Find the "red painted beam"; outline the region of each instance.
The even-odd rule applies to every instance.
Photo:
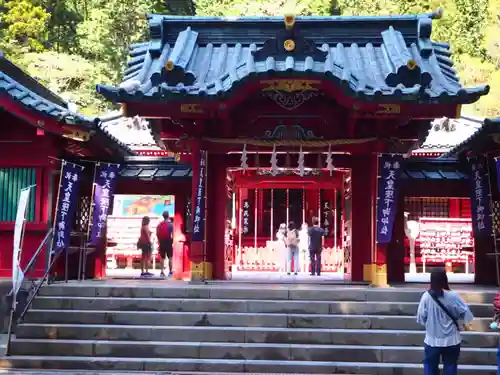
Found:
[[[456,118],[460,113],[460,105],[452,104],[416,104],[401,102],[391,102],[389,97],[382,102],[366,102],[346,95],[343,88],[328,80],[317,79],[306,72],[303,76],[288,77],[284,74],[277,74],[272,77],[275,79],[261,78],[248,79],[245,84],[235,89],[229,98],[222,100],[214,100],[210,98],[205,101],[196,100],[186,101],[177,100],[166,103],[127,103],[126,112],[128,116],[138,115],[153,118],[169,118],[173,117],[198,119],[205,118],[228,117],[225,113],[245,102],[256,93],[268,89],[271,81],[282,80],[291,82],[301,80],[311,82],[312,89],[332,99],[351,112],[355,112],[360,117],[373,117],[392,118],[407,117],[417,119],[432,119],[442,117]]]
[[[62,124],[48,116],[43,116],[33,111],[26,108],[22,105],[9,98],[4,95],[0,95],[0,107],[9,112],[17,117],[38,128],[42,128],[47,131],[53,133],[60,135],[67,135],[72,134],[72,132],[63,128],[67,124]],[[72,128],[76,131],[88,131],[88,129],[77,125],[72,125]]]

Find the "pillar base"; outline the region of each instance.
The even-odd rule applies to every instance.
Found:
[[[191,271],[190,280],[195,281],[212,280],[213,276],[212,271],[212,264],[209,262],[205,262],[197,263],[191,262],[191,268],[190,266]]]
[[[388,287],[387,278],[387,265],[385,264],[380,265],[374,264],[364,264],[363,267],[363,277],[364,281],[370,282],[372,287]]]
[[[363,281],[368,282],[372,282],[372,281],[374,277],[376,264],[364,264],[363,267]]]
[[[379,287],[383,288],[389,286],[387,282],[387,266],[386,264],[376,265],[378,264],[373,264],[373,271],[374,271],[372,275],[371,285],[374,287]]]

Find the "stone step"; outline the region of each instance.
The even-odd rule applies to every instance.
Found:
[[[13,356],[3,358],[0,362],[0,366],[4,368],[51,369],[57,370],[64,369],[90,370],[141,371],[182,371],[191,373],[196,371],[211,372],[219,374],[224,372],[245,373],[277,373],[310,374],[340,373],[345,374],[396,375],[423,375],[423,365],[419,364],[395,363],[378,363],[302,361],[285,361],[205,359],[167,358],[127,358],[105,357],[99,358],[91,357]],[[496,366],[480,365],[459,365],[459,375],[496,375]]]
[[[100,370],[100,371],[56,370],[43,371],[37,370],[2,370],[2,375],[21,375],[19,374],[28,375],[79,375],[132,375],[136,374],[147,375],[240,375],[241,371],[237,373],[233,372],[199,372],[197,371],[181,372],[176,371],[175,373],[169,372],[162,372],[132,371],[121,372]],[[291,375],[293,374],[278,373],[245,373],[248,375]],[[333,375],[331,374],[316,374],[319,375]],[[347,375],[345,374],[332,374],[335,375]]]
[[[423,326],[417,323],[414,316],[394,316],[311,314],[275,314],[253,313],[195,312],[128,311],[63,310],[30,310],[25,317],[25,323],[79,324],[105,324],[163,326],[228,326],[300,328],[361,329],[388,329],[423,330]],[[472,330],[484,332],[490,331],[489,326],[492,320],[491,318],[476,318],[472,323]]]
[[[235,285],[227,284],[214,286],[206,285],[187,285],[183,283],[169,282],[160,282],[141,285],[136,284],[132,287],[117,285],[98,285],[85,283],[69,285],[53,285],[42,288],[39,295],[48,296],[108,297],[141,298],[190,298],[213,299],[284,300],[317,300],[340,301],[397,302],[418,302],[424,290],[411,288],[377,288],[350,286],[351,287],[339,286],[303,285],[292,286],[288,285]],[[492,290],[468,290],[456,290],[467,303],[484,303],[491,304],[495,295],[496,291]]]
[[[87,340],[112,340],[205,342],[261,343],[316,344],[341,345],[370,345],[393,346],[420,346],[424,338],[424,332],[412,330],[337,329],[317,329],[265,327],[256,327],[166,326],[103,325],[35,324],[26,323],[18,326],[16,333],[17,338]],[[498,332],[462,332],[463,347],[477,347],[492,348],[498,346]]]
[[[197,299],[175,298],[163,299],[159,298],[85,297],[71,297],[39,296],[33,302],[32,309],[103,310],[140,311],[152,311],[203,312],[207,311],[253,313],[284,313],[307,314],[352,314],[375,315],[415,315],[419,303],[411,302],[380,302],[338,301],[316,300],[256,300],[234,299]],[[476,317],[493,317],[493,303],[475,304],[470,305],[471,310]]]
[[[12,355],[75,356],[157,358],[177,358],[181,352],[183,358],[200,359],[219,359],[297,361],[347,361],[383,363],[383,362],[418,363],[422,361],[423,355],[423,347],[381,346],[331,345],[249,343],[205,342],[158,342],[74,340],[26,339],[15,339],[12,343]],[[496,348],[465,348],[461,349],[460,363],[466,364],[489,365],[496,365]]]

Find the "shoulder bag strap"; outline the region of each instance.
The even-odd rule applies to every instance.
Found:
[[[432,298],[440,307],[445,313],[453,322],[457,328],[459,331],[460,329],[457,319],[449,312],[449,311],[439,299],[435,295],[435,294],[430,291],[428,291],[429,294]]]

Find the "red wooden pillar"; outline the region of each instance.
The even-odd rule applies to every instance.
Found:
[[[375,218],[376,188],[375,190],[377,176],[376,167],[377,155],[371,156],[353,158],[352,169],[352,180],[351,184],[352,192],[352,211],[351,215],[352,229],[351,249],[352,273],[352,281],[364,281],[363,273],[364,265],[371,265],[374,246]]]
[[[448,199],[449,205],[449,217],[452,218],[460,218],[461,216],[461,211],[460,198],[450,198]]]
[[[207,166],[207,198],[206,202],[207,206],[206,235],[207,240],[206,242],[207,260],[212,266],[212,275],[214,279],[221,280],[226,279],[225,266],[225,228],[228,199],[227,198],[226,176],[227,162],[226,155],[219,155],[209,154]]]
[[[386,256],[387,262],[387,279],[389,283],[403,283],[405,280],[405,244],[404,221],[404,189],[402,188],[399,195],[398,200],[391,243],[388,244],[388,251]]]

